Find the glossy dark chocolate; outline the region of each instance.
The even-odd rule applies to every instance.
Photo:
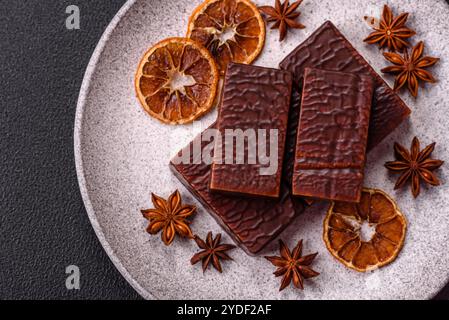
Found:
[[[293,195],[323,199],[350,202],[359,202],[362,190],[370,114],[373,91],[373,82],[370,76],[306,68],[305,70],[298,132],[296,146],[292,188]]]
[[[211,165],[204,164],[197,156],[190,151],[190,164],[176,164],[172,161],[170,165],[171,170],[193,195],[202,203],[205,208],[234,240],[238,244],[249,254],[255,254],[261,250],[282,231],[285,227],[289,225],[296,215],[304,211],[304,204],[300,199],[292,196],[290,191],[291,181],[291,175],[284,175],[281,184],[280,199],[260,198],[253,198],[245,196],[222,194],[210,191],[209,184]],[[293,161],[291,152],[284,162],[284,172],[292,172]],[[192,149],[193,142],[180,151],[179,155]],[[208,141],[201,141],[202,150],[208,145]],[[295,118],[291,127],[295,133]],[[294,145],[294,141],[288,143],[289,148]],[[297,109],[291,115],[297,115]],[[198,135],[197,140],[202,137]],[[215,128],[214,124],[211,128]],[[289,137],[293,138],[289,133]]]
[[[216,157],[212,166],[210,189],[216,191],[278,198],[280,193],[281,177],[283,159],[292,85],[292,77],[290,72],[275,69],[232,63],[228,65],[225,77],[223,94],[217,120],[217,127],[222,138],[218,142],[222,151],[221,163],[218,163]],[[266,139],[265,147],[269,145],[271,130],[277,130],[277,141],[276,146],[277,158],[263,164],[259,161],[257,145]],[[245,137],[243,153],[237,154],[237,139],[231,135],[225,136],[225,132],[236,132],[248,133]],[[225,159],[225,152],[228,149],[232,151],[232,159]],[[274,151],[267,147],[265,153],[267,157]],[[249,161],[250,151],[254,156],[253,161]],[[261,135],[259,130],[263,130],[266,134],[265,138]],[[265,168],[266,172],[260,171]]]
[[[307,39],[288,55],[280,64],[281,69],[292,72],[297,86],[302,84],[304,71],[306,67],[317,68],[334,71],[340,71],[367,75],[373,78],[375,85],[375,90],[371,114],[368,143],[368,150],[374,147],[379,143],[399,125],[402,121],[408,117],[411,111],[402,100],[386,83],[374,70],[368,63],[355,49],[351,44],[331,22],[327,21],[320,27]]]

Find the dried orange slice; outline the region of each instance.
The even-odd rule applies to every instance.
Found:
[[[361,200],[359,204],[339,202],[332,202],[324,222],[323,238],[328,249],[333,256],[349,268],[362,272],[381,267],[395,260],[403,245],[406,231],[406,221],[393,199],[381,190],[373,189],[363,189]]]
[[[217,90],[219,74],[213,58],[206,48],[192,40],[184,38],[168,38],[158,43],[147,51],[141,60],[135,78],[135,87],[137,96],[142,106],[149,114],[165,123],[174,124],[181,124],[191,122],[209,110],[213,105]]]
[[[250,0],[207,0],[198,6],[194,11],[189,20],[188,26],[187,37],[199,42],[203,45],[208,48],[216,60],[220,73],[224,74],[226,67],[229,62],[233,62],[249,64],[259,55],[263,47],[265,39],[265,26],[264,21],[257,7]]]

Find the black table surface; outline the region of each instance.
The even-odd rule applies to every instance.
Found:
[[[0,299],[141,299],[115,268],[100,245],[89,222],[79,191],[75,169],[73,149],[73,129],[77,98],[85,70],[93,51],[106,26],[126,0],[0,0],[0,178]],[[81,30],[66,30],[66,7],[73,4],[78,5],[81,13]],[[67,275],[65,271],[70,264],[80,267],[81,277],[80,290],[68,290],[65,284]],[[449,285],[436,298],[449,299]]]

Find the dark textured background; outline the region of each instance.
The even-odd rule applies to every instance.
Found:
[[[100,245],[90,224],[80,196],[75,170],[73,150],[73,129],[77,98],[86,66],[103,31],[125,0],[0,0],[0,193],[0,298],[71,299],[135,299],[139,297],[114,267]],[[79,266],[81,273],[81,291],[68,291],[65,286],[65,267],[72,264]],[[79,5],[81,12],[81,30],[67,30],[65,26],[65,8],[71,4]]]
[[[0,299],[140,299],[114,267],[101,247],[91,227],[79,193],[73,155],[73,126],[77,99],[84,72],[94,48],[106,26],[126,0],[0,0]],[[73,263],[81,268],[81,291],[68,291],[65,287],[65,268]],[[69,31],[65,27],[65,8],[71,4],[79,5],[81,12],[81,29]],[[449,286],[438,296],[443,299],[449,297]]]

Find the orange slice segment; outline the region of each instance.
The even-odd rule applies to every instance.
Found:
[[[233,62],[249,64],[258,56],[263,47],[265,39],[265,24],[256,6],[250,0],[207,0],[198,6],[194,11],[189,20],[188,26],[187,37],[199,42],[203,45],[208,48],[216,60],[220,73],[224,74],[228,63]]]
[[[135,88],[137,96],[144,110],[154,117],[167,124],[182,124],[191,122],[211,109],[213,105],[217,91],[219,75],[214,59],[206,48],[192,40],[184,38],[168,38],[158,43],[148,50],[140,61],[135,78]]]
[[[340,202],[332,202],[323,224],[323,238],[327,248],[332,255],[346,266],[359,272],[363,272],[381,267],[395,260],[403,245],[406,231],[406,221],[403,214],[399,210],[394,200],[381,190],[375,189],[363,189],[361,201],[357,204]]]

